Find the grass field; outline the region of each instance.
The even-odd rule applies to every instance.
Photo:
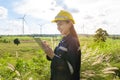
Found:
[[[49,80],[50,74],[50,62],[46,60],[46,57],[44,52],[34,40],[32,37],[26,37],[28,36],[22,37],[17,37],[11,36],[13,37],[1,37],[0,40],[0,80]],[[88,37],[80,36],[79,38],[81,46],[82,54],[81,79],[82,80],[120,80],[120,40],[117,39],[115,40],[109,38],[106,42],[97,43],[93,42],[93,38],[92,37]],[[42,37],[42,40],[46,40],[50,45],[53,48],[57,45],[61,38],[59,37],[57,37],[57,39],[49,37]],[[13,41],[16,37],[17,38],[19,39],[21,43],[18,46],[13,43]]]

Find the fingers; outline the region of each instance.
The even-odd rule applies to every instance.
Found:
[[[44,47],[46,47],[50,48],[49,44],[45,41],[42,42],[42,43]]]
[[[44,50],[46,54],[50,54],[52,51],[52,49],[48,47],[45,47]]]
[[[43,47],[44,51],[48,51],[52,50],[49,46],[47,42],[46,41],[42,41],[42,49]]]
[[[46,41],[43,41],[42,43],[42,47],[46,54],[47,55],[52,59],[54,57],[54,53],[52,49],[51,49]]]
[[[44,49],[47,45],[45,41],[42,41],[41,43],[41,47]]]

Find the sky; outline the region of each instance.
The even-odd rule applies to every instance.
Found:
[[[66,10],[70,12],[73,16],[76,23],[74,26],[78,34],[94,34],[97,29],[100,28],[101,28],[107,31],[109,35],[110,34],[119,34],[120,36],[120,26],[119,28],[120,22],[120,0],[0,0],[0,35],[12,35],[17,34],[15,35],[22,34],[59,34],[59,32],[55,23],[51,23],[51,22],[60,10]],[[24,24],[23,22],[24,20]],[[24,30],[23,28],[24,26]]]

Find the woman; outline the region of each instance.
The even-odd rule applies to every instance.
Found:
[[[55,49],[53,53],[52,49],[44,42],[43,44],[43,48],[45,51],[47,55],[47,59],[50,60],[51,60],[51,80],[80,80],[80,71],[81,53],[80,46],[78,38],[76,32],[74,28],[74,25],[73,25],[75,22],[72,16],[69,12],[62,10],[57,14],[57,15],[53,21],[51,22],[56,22],[58,27],[58,29],[63,36],[63,38],[60,42],[58,46]]]

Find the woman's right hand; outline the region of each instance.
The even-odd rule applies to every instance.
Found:
[[[42,47],[46,54],[47,55],[52,59],[54,56],[55,55],[52,49],[51,49],[46,41],[43,41],[42,43]]]

